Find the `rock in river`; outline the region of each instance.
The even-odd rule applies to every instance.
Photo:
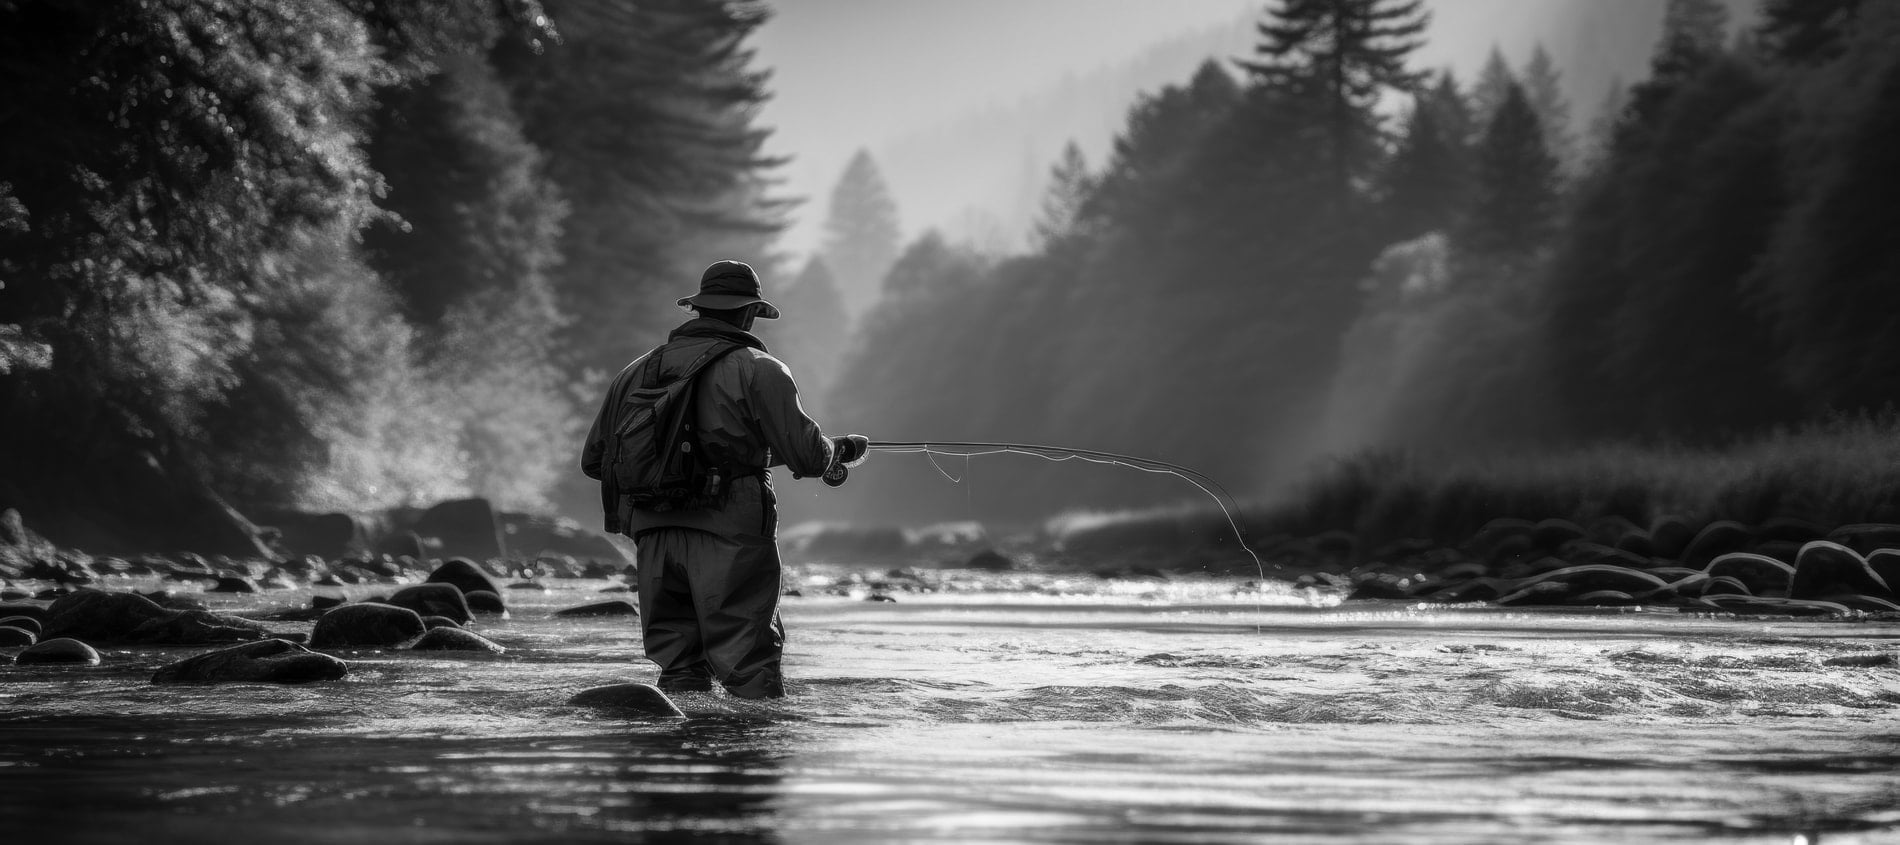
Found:
[[[590,617],[638,615],[638,610],[634,605],[624,600],[611,600],[598,603],[563,609],[553,613],[558,617]]]
[[[236,642],[263,638],[269,633],[263,624],[239,617],[200,610],[181,610],[165,608],[143,596],[130,593],[115,593],[84,589],[59,598],[46,609],[45,635],[49,637],[74,637],[97,642],[123,642],[149,644],[201,644]]]
[[[427,578],[425,583],[441,583],[453,585],[465,594],[481,591],[499,594],[499,589],[495,582],[470,559],[458,557],[449,559],[435,569]]]
[[[317,620],[311,638],[311,645],[318,648],[344,646],[395,646],[421,635],[425,629],[421,616],[408,608],[376,603],[346,604],[330,610]]]
[[[37,642],[37,635],[31,631],[21,628],[6,626],[0,626],[0,648],[31,646]]]
[[[465,599],[471,611],[490,613],[507,613],[505,602],[499,594],[492,592],[479,590],[465,594]]]
[[[505,648],[472,632],[458,628],[442,627],[429,629],[410,649],[421,651],[477,651],[498,654],[505,653]]]
[[[651,717],[671,718],[684,717],[684,713],[661,691],[655,686],[639,683],[626,683],[588,689],[575,695],[567,703],[571,705],[613,709]]]
[[[0,626],[17,628],[29,631],[37,636],[43,632],[43,627],[39,619],[26,616],[9,616],[0,618]]]
[[[348,672],[348,665],[338,658],[314,652],[300,645],[280,639],[267,639],[197,655],[160,668],[151,679],[154,684],[188,683],[302,683],[343,678]]]
[[[41,642],[26,649],[17,655],[16,659],[19,664],[79,664],[96,665],[101,661],[98,652],[86,643],[70,638],[56,638]]]
[[[445,583],[426,583],[405,588],[398,591],[387,600],[389,604],[410,609],[424,616],[442,616],[463,624],[473,620],[473,615],[462,591],[453,585]]]

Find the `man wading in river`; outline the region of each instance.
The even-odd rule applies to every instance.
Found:
[[[638,588],[645,652],[660,668],[659,688],[669,692],[710,690],[714,677],[739,698],[783,697],[781,663],[783,632],[777,613],[782,568],[775,542],[777,513],[768,467],[784,464],[798,477],[821,476],[836,465],[854,464],[865,456],[869,440],[858,435],[828,439],[801,408],[791,373],[749,330],[757,318],[777,319],[778,309],[761,298],[759,276],[742,261],[719,261],[705,269],[698,294],[677,301],[698,314],[672,332],[667,343],[629,364],[612,383],[583,448],[582,470],[602,483],[607,530],[631,535],[637,544]]]

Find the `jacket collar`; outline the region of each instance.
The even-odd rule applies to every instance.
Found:
[[[696,317],[673,330],[668,337],[669,342],[687,338],[714,338],[750,347],[763,351],[767,351],[763,342],[756,336],[722,321],[704,317]]]

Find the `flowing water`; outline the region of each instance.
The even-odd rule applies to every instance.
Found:
[[[632,619],[553,619],[553,609],[599,600],[603,581],[558,581],[551,592],[511,591],[512,615],[473,626],[510,650],[501,656],[348,651],[349,679],[304,686],[152,687],[152,670],[201,648],[106,649],[99,668],[0,667],[0,826],[9,842],[534,842],[703,840],[737,842],[1674,842],[1900,842],[1900,668],[1829,666],[1823,660],[1900,648],[1900,623],[1698,618],[1670,612],[1551,612],[1330,601],[1289,589],[1251,590],[1232,580],[1124,581],[968,573],[941,591],[870,603],[862,595],[787,597],[789,699],[755,704],[713,693],[676,696],[688,719],[644,720],[564,704],[583,687],[652,679]],[[308,590],[206,599],[217,609],[308,602]]]

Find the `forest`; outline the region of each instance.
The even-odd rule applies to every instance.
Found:
[[[478,495],[508,509],[593,517],[594,496],[572,457],[605,380],[682,318],[670,303],[714,256],[754,261],[788,319],[764,331],[826,428],[890,439],[1017,441],[1119,451],[1187,464],[1264,503],[1347,477],[1375,486],[1438,473],[1472,456],[1593,454],[1612,465],[1655,465],[1651,454],[1720,456],[1783,441],[1900,433],[1884,411],[1900,391],[1900,253],[1889,194],[1900,178],[1900,5],[1890,0],[1764,0],[1756,19],[1733,22],[1717,0],[1670,0],[1651,68],[1592,126],[1578,126],[1546,55],[1514,68],[1497,55],[1474,80],[1411,63],[1429,18],[1421,0],[1275,0],[1263,7],[1251,56],[1210,58],[1190,79],[1143,95],[1099,164],[1072,148],[1056,166],[1027,252],[995,255],[927,231],[906,243],[870,156],[855,158],[830,197],[824,249],[797,265],[775,246],[797,199],[778,195],[757,109],[771,88],[747,41],[771,16],[763,4],[730,0],[505,0],[313,0],[309,2],[0,0],[0,70],[9,96],[0,144],[0,507],[18,508],[47,537],[99,547],[246,546],[246,524],[288,511],[365,512]],[[855,474],[838,508],[866,521],[1036,520],[1066,509],[1149,507],[1193,494],[1155,480],[1006,460],[970,468],[969,485],[944,484],[927,464],[894,456]]]
[[[1893,326],[1900,245],[1890,237],[1900,91],[1900,3],[1768,0],[1755,21],[1734,21],[1715,0],[1670,0],[1648,77],[1628,86],[1591,126],[1576,126],[1545,53],[1514,69],[1495,53],[1473,81],[1408,64],[1428,20],[1422,3],[1377,0],[1340,4],[1287,0],[1266,9],[1253,57],[1207,63],[1188,81],[1144,96],[1098,167],[1073,152],[1055,167],[1032,252],[987,256],[927,234],[902,249],[846,357],[832,404],[852,426],[901,436],[1053,443],[1157,457],[1201,469],[1268,505],[1292,503],[1301,529],[1350,528],[1359,514],[1327,521],[1325,500],[1356,484],[1369,502],[1396,488],[1415,505],[1449,483],[1489,489],[1460,531],[1495,516],[1590,516],[1546,499],[1602,498],[1618,484],[1676,489],[1710,472],[1654,480],[1654,467],[1748,463],[1746,456],[1837,446],[1838,464],[1866,467],[1867,430],[1900,434],[1885,412],[1900,390]],[[976,466],[972,503],[928,468],[870,479],[855,492],[864,509],[914,520],[1144,506],[1196,496],[1176,483],[1025,462]],[[1895,517],[1888,486],[1858,489],[1845,513],[1818,502],[1804,518],[1837,521]],[[1816,464],[1823,486],[1849,484]]]
[[[98,548],[250,549],[245,521],[285,510],[363,512],[477,495],[510,509],[543,511],[597,501],[573,465],[578,441],[607,376],[661,340],[677,314],[652,303],[670,300],[711,254],[761,255],[782,223],[783,203],[770,196],[770,168],[752,112],[767,92],[745,42],[768,15],[758,3],[667,0],[635,6],[603,0],[325,0],[273,4],[238,0],[97,4],[72,0],[0,2],[0,70],[8,96],[0,142],[0,390],[0,506],[17,508],[48,537]]]

